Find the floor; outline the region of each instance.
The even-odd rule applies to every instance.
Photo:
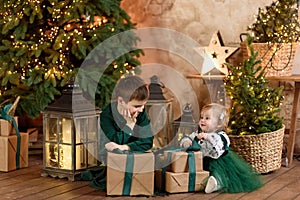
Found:
[[[20,199],[24,200],[28,199],[32,200],[47,199],[56,199],[60,200],[75,199],[79,200],[108,199],[126,199],[132,199],[133,197],[126,197],[122,196],[118,197],[108,197],[105,192],[96,190],[90,187],[86,181],[73,181],[73,182],[63,178],[41,177],[42,163],[42,155],[31,155],[29,158],[29,167],[9,172],[0,172],[0,199]],[[300,159],[295,157],[291,166],[287,168],[283,166],[274,172],[264,175],[266,182],[264,186],[258,190],[250,193],[226,194],[213,193],[211,194],[205,194],[200,192],[192,193],[187,193],[171,194],[164,196],[143,197],[134,197],[140,199],[170,199],[174,200],[183,199],[199,199],[204,200],[208,199],[225,200],[244,199],[259,200],[263,199],[290,200],[300,200]]]

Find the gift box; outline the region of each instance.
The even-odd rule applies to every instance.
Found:
[[[175,193],[190,192],[199,191],[203,190],[205,186],[205,182],[209,175],[209,171],[204,171],[196,172],[194,177],[195,179],[193,180],[190,175],[192,175],[188,172],[179,173],[169,172],[165,172],[164,177],[163,179],[163,174],[161,169],[155,171],[155,189],[158,191],[164,191],[170,193]],[[190,181],[195,181],[191,184]]]
[[[165,177],[165,191],[169,193],[179,193],[186,192],[199,191],[203,189],[205,180],[209,176],[209,172],[207,171],[201,171],[195,173],[195,182],[191,181],[189,172],[178,173],[170,172],[166,172]],[[191,185],[193,186],[191,189]]]
[[[21,168],[28,167],[28,134],[26,133],[20,133],[20,144],[19,142],[20,147],[19,156],[17,156],[18,146],[18,140],[17,135],[5,136],[0,136],[0,153],[1,151],[0,158],[1,162],[0,163],[0,171],[6,172],[14,170]]]
[[[13,125],[13,122],[9,120],[1,119],[0,120],[0,135],[3,136],[7,136],[16,134],[16,131]],[[17,127],[18,125],[18,117],[14,117],[14,119],[16,123]]]
[[[121,195],[128,196],[143,195],[150,196],[154,194],[154,157],[153,153],[148,153],[122,154],[107,152],[107,195]]]
[[[189,171],[188,158],[188,152],[180,151],[165,151],[164,156],[166,160],[169,152],[171,153],[171,157],[169,166],[167,167],[167,171],[176,172],[176,173],[187,172]],[[197,172],[203,170],[203,161],[202,152],[198,151],[193,151],[195,163],[195,169]]]

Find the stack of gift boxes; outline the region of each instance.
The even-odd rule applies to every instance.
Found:
[[[151,196],[157,191],[163,191],[169,193],[176,193],[200,191],[204,181],[209,177],[209,172],[203,170],[203,162],[202,153],[198,151],[187,152],[183,151],[165,151],[163,155],[157,158],[159,155],[154,156],[154,153],[141,153],[121,154],[109,152],[107,156],[107,195],[111,196],[118,195],[129,196],[142,195]],[[160,163],[165,163],[163,169],[157,168],[157,159]]]
[[[28,167],[28,133],[19,132],[18,127],[18,117],[14,117],[13,120],[11,120],[0,119],[0,161],[1,159],[0,166],[0,171],[5,172],[6,172],[14,170],[21,168]],[[13,121],[14,119],[15,123],[14,127]]]
[[[166,163],[165,165],[166,169],[160,169],[156,170],[155,174],[156,180],[156,188],[161,191],[164,191],[168,193],[174,193],[189,192],[200,191],[204,185],[204,181],[206,180],[209,175],[209,172],[203,170],[203,159],[201,151],[191,151],[187,152],[183,151],[165,151],[163,158]]]

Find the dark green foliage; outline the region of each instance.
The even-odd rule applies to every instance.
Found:
[[[0,9],[0,58],[1,62],[0,69],[0,102],[10,98],[12,102],[17,96],[21,97],[17,111],[21,114],[25,112],[29,117],[35,117],[50,103],[61,95],[61,89],[71,78],[75,77],[81,64],[93,49],[107,39],[119,33],[135,28],[126,12],[120,8],[120,0],[86,0],[76,1],[42,0],[38,1],[20,0],[3,0]],[[90,58],[92,64],[87,71],[82,70],[82,74],[88,77],[78,79],[83,90],[93,97],[97,96],[96,103],[100,108],[108,102],[115,82],[119,79],[122,74],[134,69],[140,64],[137,59],[143,52],[137,48],[116,57],[116,51],[109,46]],[[123,42],[118,44],[118,48],[127,49],[133,46],[138,38],[131,32]],[[90,90],[89,85],[98,83],[102,74],[102,81],[96,90]],[[95,23],[100,19],[101,23]],[[104,74],[98,72],[102,70]]]

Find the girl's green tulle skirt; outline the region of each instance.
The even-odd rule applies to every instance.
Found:
[[[206,156],[203,161],[204,169],[205,170],[210,172],[210,176],[214,176],[217,180],[219,188],[218,192],[234,193],[245,192],[250,192],[259,188],[263,185],[262,176],[249,164],[240,156],[230,149],[229,148],[228,152],[217,159],[213,159]]]

